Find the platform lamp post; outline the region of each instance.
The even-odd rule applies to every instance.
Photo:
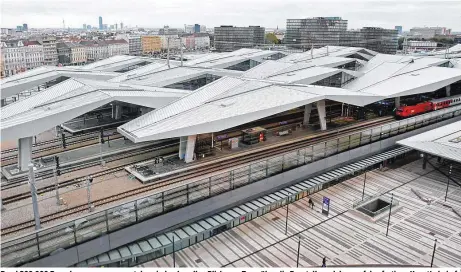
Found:
[[[433,250],[433,252],[431,260],[431,267],[433,267],[433,263],[436,249],[437,239],[435,239]]]
[[[446,188],[445,201],[446,203],[448,191],[449,188],[450,178],[452,171],[452,165],[450,164],[448,175],[447,187]]]
[[[35,184],[34,167],[35,166],[31,163],[30,162],[28,166],[29,170],[29,185],[30,183],[32,202],[34,215],[35,223],[35,230],[39,230],[41,228],[40,223],[40,218],[37,200],[37,196]]]
[[[388,222],[387,224],[386,237],[388,236],[388,233],[390,222],[391,213],[393,201],[393,193],[392,193],[390,206],[389,211]]]
[[[103,129],[101,129],[100,132],[100,159],[101,166],[105,166],[105,162],[103,161],[102,150],[102,145],[104,144]]]
[[[299,235],[298,246],[297,255],[297,259],[296,266],[298,269],[299,265],[299,259],[300,253],[301,239],[302,239],[301,235]]]
[[[365,187],[367,175],[367,173],[365,170],[364,179],[363,187],[362,198],[362,202],[364,199]]]
[[[288,224],[289,212],[289,197],[287,197],[286,212],[286,222],[285,235],[287,235]]]
[[[173,253],[172,251],[173,257],[172,255],[173,259],[173,267],[175,267],[175,237],[173,234],[172,238],[173,237],[172,241],[173,243],[173,250],[172,248]]]
[[[59,205],[61,204],[60,199],[59,190],[59,186],[57,174],[59,165],[59,157],[55,156],[54,158],[55,162],[55,168],[53,172],[55,181],[56,200],[57,201],[56,204]]]
[[[92,211],[91,198],[91,185],[93,181],[93,178],[90,176],[88,176],[87,179],[87,191],[88,207],[90,213]]]

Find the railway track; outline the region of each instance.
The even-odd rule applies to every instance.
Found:
[[[284,119],[284,122],[278,122],[261,125],[269,131],[278,129],[282,127],[296,124],[302,122],[303,117],[299,117],[297,118],[293,118],[288,120]],[[14,184],[20,184],[16,186],[20,186],[23,181],[24,182],[29,179],[25,177],[14,179],[9,181],[5,179],[4,181],[2,178],[2,189],[10,189],[16,187]],[[227,137],[237,137],[241,134],[241,130],[236,129],[226,132]],[[43,172],[35,174],[37,178],[47,178],[52,176],[53,174],[50,169],[49,173]],[[83,164],[81,168],[73,167],[72,170],[68,171],[65,170],[60,172],[66,173],[77,170],[83,168]],[[99,164],[94,162],[92,165],[86,166],[88,167]],[[11,183],[11,186],[7,185]]]
[[[63,152],[68,151],[75,149],[89,146],[94,145],[99,143],[99,134],[96,136],[91,136],[81,139],[73,138],[76,140],[68,140],[66,137],[66,148],[63,148],[60,139],[53,139],[48,141],[40,142],[33,146],[45,146],[45,147],[32,151],[32,158],[35,159],[46,156],[56,155]],[[17,163],[17,158],[18,154],[4,156],[9,153],[17,152],[18,151],[17,147],[12,149],[2,151],[2,155],[1,162],[2,166],[7,166],[12,164]],[[116,133],[110,140],[114,140],[122,138],[120,134]],[[56,145],[46,146],[44,145],[60,143]],[[81,135],[77,136],[80,137]]]
[[[191,179],[219,171],[264,159],[284,153],[299,149],[306,146],[322,141],[337,138],[339,131],[334,130],[328,133],[323,132],[310,135],[308,138],[299,139],[295,139],[279,143],[277,147],[260,150],[255,150],[253,153],[247,154],[236,155],[230,158],[195,169],[190,172],[183,172],[144,186],[140,188],[129,190],[122,193],[92,201],[94,207],[106,205],[129,197],[134,196]],[[73,214],[88,211],[88,204],[83,204],[71,208],[47,215],[41,217],[41,223],[47,223],[52,222]],[[1,230],[2,237],[13,233],[33,227],[35,223],[33,219],[13,226],[7,227]],[[368,123],[361,126],[342,129],[341,133],[351,133],[363,130],[367,128],[383,124],[394,119],[391,117],[377,121]],[[125,167],[123,166],[99,172],[94,175],[100,176],[119,171]]]
[[[141,155],[163,149],[173,147],[178,145],[177,140],[172,140],[152,145],[131,151],[103,158],[106,163]],[[61,174],[69,173],[74,171],[83,169],[98,165],[100,165],[100,159],[82,164],[61,168]],[[4,198],[2,200],[4,205],[13,203],[30,197],[30,192],[27,192]],[[69,179],[59,183],[57,187],[61,188],[81,182],[86,180],[87,175],[79,177],[73,179]],[[3,190],[12,188],[23,185],[28,179],[28,177],[23,177],[22,180],[19,180],[12,184],[1,185]],[[42,179],[54,177],[54,170],[50,170],[35,174],[36,179]],[[41,194],[56,190],[56,185],[50,185],[37,189],[37,194]],[[137,162],[131,162],[120,166],[118,166],[123,168]],[[98,172],[90,175],[93,177],[98,177],[102,175]],[[113,168],[101,171],[101,173],[111,170]],[[167,154],[163,154],[160,156],[166,156],[173,153],[169,153]],[[159,155],[153,155],[154,157]]]

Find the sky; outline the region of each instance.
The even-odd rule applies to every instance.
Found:
[[[196,23],[210,27],[222,25],[233,25],[238,26],[259,25],[268,28],[286,28],[286,19],[317,17],[341,17],[348,20],[348,29],[354,29],[369,26],[392,28],[397,25],[402,25],[405,31],[415,26],[445,26],[456,31],[461,31],[461,0],[439,1],[423,1],[413,0],[391,1],[356,0],[352,1],[310,0],[160,0],[10,0],[1,0],[1,27],[11,27],[27,23],[30,28],[61,28],[65,19],[65,27],[81,28],[83,24],[98,26],[98,16],[103,16],[103,23],[108,25],[123,22],[125,26],[155,28],[167,25],[171,27],[182,27]]]

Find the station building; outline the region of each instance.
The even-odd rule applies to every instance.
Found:
[[[461,71],[458,60],[423,56],[403,56],[380,54],[364,48],[333,46],[328,46],[300,53],[288,54],[283,52],[252,49],[243,49],[226,53],[209,53],[183,61],[164,60],[132,56],[117,56],[80,67],[43,67],[10,77],[2,80],[2,114],[1,130],[3,140],[19,140],[19,170],[24,171],[31,157],[32,137],[84,114],[109,105],[112,119],[118,120],[123,111],[122,107],[138,112],[131,120],[118,126],[118,132],[133,142],[143,142],[171,138],[180,138],[179,157],[188,162],[194,160],[196,135],[215,133],[295,109],[302,109],[304,113],[303,125],[309,125],[312,109],[316,110],[321,131],[327,129],[326,107],[331,101],[360,108],[385,101],[394,108],[416,97],[448,96],[460,94]]]

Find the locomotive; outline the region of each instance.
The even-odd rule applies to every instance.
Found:
[[[417,105],[409,106],[405,105],[398,108],[395,113],[397,118],[406,118],[425,113],[445,108],[456,105],[461,104],[461,94],[456,96],[446,97],[445,98],[435,99],[429,101],[416,104]]]

